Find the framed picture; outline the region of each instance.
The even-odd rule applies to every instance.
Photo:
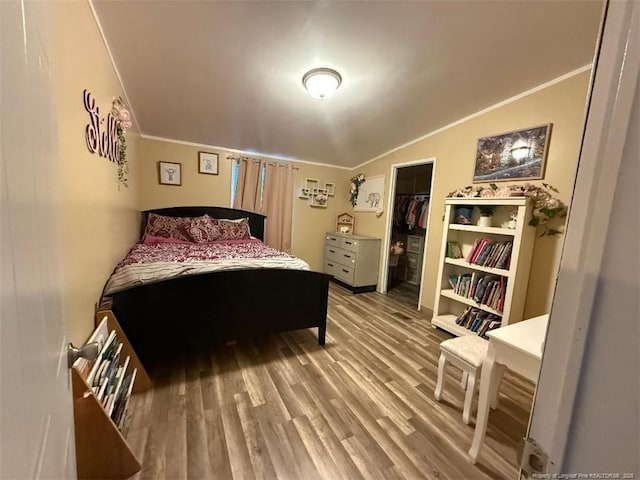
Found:
[[[168,185],[181,186],[181,164],[169,162],[159,161],[158,166],[159,184]]]
[[[379,175],[377,176],[366,177],[365,182],[360,185],[356,202],[354,207],[354,211],[369,212],[374,212],[382,207],[383,196],[384,192],[384,175]]]
[[[218,154],[214,153],[202,152],[198,152],[199,158],[198,157],[199,166],[198,173],[205,174],[218,175]]]
[[[473,183],[532,179],[544,179],[544,171],[551,129],[551,123],[521,130],[481,138],[478,140]]]

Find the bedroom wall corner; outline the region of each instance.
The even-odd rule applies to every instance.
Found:
[[[549,183],[560,190],[559,198],[568,204],[572,195],[583,126],[590,71],[584,71],[511,102],[485,112],[403,148],[364,166],[353,170],[352,174],[363,172],[367,176],[385,174],[385,193],[389,188],[389,173],[391,165],[421,158],[436,157],[436,165],[433,183],[431,214],[429,221],[429,236],[424,269],[422,306],[432,310],[434,298],[443,224],[444,200],[449,192],[472,184],[477,138],[547,123],[553,124],[544,179],[530,182],[536,184]],[[526,319],[549,311],[553,296],[564,236],[538,238],[535,246],[525,310]],[[356,213],[356,222],[358,233],[379,237],[383,237],[389,212],[378,218],[369,213]]]
[[[111,99],[124,94],[88,1],[52,2],[51,7],[53,54],[51,60],[55,92],[62,199],[62,225],[64,278],[63,293],[63,306],[68,339],[77,344],[82,343],[94,328],[94,307],[111,272],[135,241],[139,232],[138,183],[139,138],[134,127],[127,132],[127,159],[130,169],[127,188],[118,185],[116,164],[88,151],[85,139],[85,127],[90,120],[83,103],[83,90],[88,89],[94,96],[102,116],[111,110]]]
[[[335,184],[335,195],[328,199],[326,208],[313,207],[309,205],[308,200],[298,197],[296,192],[293,202],[293,224],[292,253],[306,261],[314,271],[323,271],[324,263],[324,251],[326,232],[336,232],[337,216],[344,212],[352,213],[352,207],[349,202],[349,181],[350,175],[348,170],[325,166],[299,163],[295,177],[294,192],[303,187],[306,178],[319,180],[321,184],[328,182]]]

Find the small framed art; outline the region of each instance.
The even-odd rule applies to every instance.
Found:
[[[199,158],[198,156],[199,167],[198,171],[202,174],[218,175],[218,163],[219,157],[217,153],[198,152]]]
[[[181,184],[181,164],[169,162],[159,161],[158,166],[159,184],[167,185],[180,186]]]

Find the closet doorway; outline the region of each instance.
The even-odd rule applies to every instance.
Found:
[[[382,284],[382,291],[402,302],[420,309],[423,271],[428,236],[427,231],[431,208],[430,201],[435,159],[423,159],[391,166],[391,180],[388,210],[389,218],[385,235],[386,255],[384,270],[386,274]]]

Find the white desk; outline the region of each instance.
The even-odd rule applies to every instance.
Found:
[[[488,332],[489,342],[488,351],[482,367],[478,408],[474,435],[469,454],[474,464],[476,461],[485,436],[488,421],[490,402],[492,407],[496,406],[497,393],[504,366],[525,377],[535,383],[538,377],[543,347],[548,321],[548,315],[537,317],[523,321]]]

